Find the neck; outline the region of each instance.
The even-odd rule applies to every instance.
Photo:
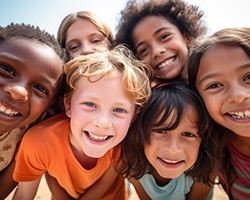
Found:
[[[248,157],[250,157],[250,137],[246,137],[240,136],[236,134],[231,132],[230,134],[229,132],[229,136],[228,138],[231,145],[240,153]]]
[[[158,174],[156,170],[154,170],[152,174],[158,186],[162,187],[163,186],[167,185],[172,179],[166,178],[163,177]]]

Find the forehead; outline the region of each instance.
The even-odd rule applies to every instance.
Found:
[[[171,111],[171,112],[167,117],[166,113],[170,111],[168,110],[171,108],[166,108],[157,116],[156,121],[159,121],[165,118],[167,119],[164,121],[168,121],[168,123],[174,123],[178,116],[178,114],[181,119],[180,123],[183,120],[187,121],[187,120],[191,123],[195,124],[197,123],[198,115],[197,109],[195,107],[194,103],[192,104],[189,102],[188,104],[187,102],[184,108],[183,106],[181,110],[180,107],[177,111],[177,108],[174,106]],[[179,114],[178,112],[179,110]]]
[[[200,69],[214,70],[218,71],[219,70],[223,70],[237,67],[241,66],[248,65],[250,60],[250,56],[239,46],[235,45],[229,45],[217,44],[212,47],[205,52],[201,58],[200,63]]]
[[[96,25],[91,22],[90,20],[82,18],[79,18],[71,24],[68,28],[66,32],[66,38],[72,36],[80,34],[89,34],[93,32],[96,33],[101,33]]]
[[[52,76],[57,76],[62,73],[62,66],[63,62],[60,58],[52,48],[36,40],[27,39],[19,38],[13,38],[12,40],[5,41],[0,44],[0,58],[2,62],[6,62],[11,65],[22,67],[29,67],[34,69],[38,69],[43,70],[40,72],[50,72]]]
[[[153,15],[151,16],[147,16],[142,18],[135,26],[135,27],[132,32],[132,35],[136,34],[140,32],[140,33],[145,32],[145,29],[143,28],[148,27],[147,32],[150,31],[152,32],[157,30],[163,27],[170,29],[170,30],[179,31],[179,30],[175,24],[170,21],[170,20],[165,17],[161,16],[157,16]]]

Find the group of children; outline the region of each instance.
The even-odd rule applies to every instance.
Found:
[[[58,30],[57,41],[47,33],[33,26],[12,24],[4,28],[0,26],[0,81],[2,85],[0,105],[0,121],[2,130],[0,134],[0,199],[3,199],[17,186],[13,199],[34,199],[41,178],[44,174],[54,199],[127,199],[125,177],[133,184],[140,199],[213,199],[213,184],[221,184],[228,195],[229,199],[250,199],[250,142],[249,138],[250,98],[250,28],[229,28],[220,30],[210,36],[206,36],[206,26],[203,20],[203,13],[198,7],[181,0],[154,0],[140,1],[130,0],[122,11],[115,38],[106,23],[92,13],[85,11],[70,14],[63,19]]]

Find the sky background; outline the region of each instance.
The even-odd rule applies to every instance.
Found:
[[[104,19],[111,28],[115,35],[115,28],[118,21],[120,12],[126,4],[127,0],[0,0],[0,26],[6,26],[12,22],[17,23],[24,23],[38,26],[42,29],[56,36],[59,25],[64,17],[70,13],[84,10],[93,12]],[[209,30],[208,35],[220,29],[228,27],[239,27],[243,26],[250,27],[250,21],[249,0],[187,0],[187,2],[198,6],[204,11],[204,18]]]

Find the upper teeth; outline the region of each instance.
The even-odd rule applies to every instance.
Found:
[[[109,137],[107,136],[97,136],[92,134],[88,132],[90,139],[98,141],[103,141],[107,139]]]
[[[168,160],[162,159],[166,162],[171,163],[178,163],[179,161]]]
[[[250,112],[248,109],[247,111],[241,112],[229,112],[230,115],[235,118],[246,118],[250,117]]]
[[[158,69],[161,69],[171,64],[174,60],[174,58],[170,58],[172,59],[169,59],[162,63],[158,66]]]
[[[18,114],[18,112],[9,108],[8,108],[2,104],[0,104],[0,112],[10,116],[13,116]]]

